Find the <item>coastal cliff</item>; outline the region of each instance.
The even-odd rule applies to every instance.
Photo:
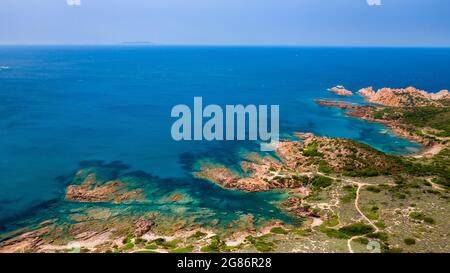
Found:
[[[385,106],[396,107],[412,107],[435,106],[444,106],[442,100],[450,100],[450,94],[448,90],[442,90],[437,93],[431,93],[411,87],[403,88],[399,89],[389,88],[382,88],[375,92],[372,87],[368,87],[359,90],[358,93],[365,98],[368,102]]]

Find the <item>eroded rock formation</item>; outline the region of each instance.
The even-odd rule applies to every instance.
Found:
[[[389,88],[384,88],[374,91],[372,87],[368,87],[362,89],[357,92],[365,98],[368,102],[392,107],[412,107],[435,106],[443,106],[441,100],[450,100],[450,94],[448,90],[443,90],[437,93],[431,93],[411,87],[403,88],[399,89]]]

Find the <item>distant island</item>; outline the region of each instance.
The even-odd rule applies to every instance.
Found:
[[[126,42],[121,42],[121,44],[128,45],[158,45],[154,43],[149,41],[124,41]]]

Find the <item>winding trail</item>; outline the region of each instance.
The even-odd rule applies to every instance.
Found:
[[[368,184],[356,182],[354,181],[355,184],[357,184],[356,199],[355,197],[354,205],[359,214],[374,228],[375,232],[379,232],[379,228],[363,213],[359,207],[358,203],[360,194],[360,191],[364,186],[368,185]],[[363,236],[354,236],[347,240],[347,245],[350,253],[354,253],[354,252],[351,246],[351,242],[355,239],[356,239]]]
[[[360,190],[365,186],[373,185],[371,184],[359,182],[349,179],[344,178],[340,178],[340,180],[353,184],[357,186],[356,197],[354,203],[355,208],[362,217],[366,221],[374,228],[375,232],[379,232],[379,228],[363,213],[358,204],[360,195]],[[354,253],[354,252],[351,246],[351,242],[355,239],[356,239],[363,236],[357,235],[359,236],[354,236],[349,239],[348,238],[347,245],[350,253]],[[320,172],[317,172],[317,174],[327,177],[331,179],[336,180],[337,178],[330,176]]]

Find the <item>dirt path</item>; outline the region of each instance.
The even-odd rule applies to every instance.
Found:
[[[359,214],[374,228],[375,232],[379,232],[379,228],[363,213],[359,207],[358,203],[360,194],[360,190],[365,186],[368,184],[363,183],[355,182],[353,182],[357,184],[356,198],[355,199],[354,205]],[[362,236],[353,236],[347,241],[347,245],[350,253],[354,253],[354,252],[351,246],[351,242],[355,239],[356,239]]]
[[[353,184],[357,186],[356,197],[354,203],[355,208],[365,221],[366,221],[374,228],[375,232],[379,232],[379,228],[363,213],[358,204],[360,195],[360,190],[365,186],[371,185],[371,184],[359,182],[353,180],[342,178],[340,178],[340,180]],[[351,241],[360,237],[362,236],[353,236],[347,241],[347,245],[350,253],[354,253],[354,252],[351,246]],[[336,178],[331,176],[329,176],[320,172],[317,174],[327,177],[331,179],[336,180]]]
[[[358,205],[359,197],[361,188],[368,184],[358,183],[357,182],[358,188],[356,194],[355,202],[354,203],[355,207],[359,213],[375,230],[377,233],[379,230],[379,228],[366,216],[364,214],[360,209]]]
[[[432,178],[428,178],[425,180],[431,184],[433,189],[436,189],[441,191],[445,191],[445,190],[441,185],[437,184],[432,181],[434,179]]]

